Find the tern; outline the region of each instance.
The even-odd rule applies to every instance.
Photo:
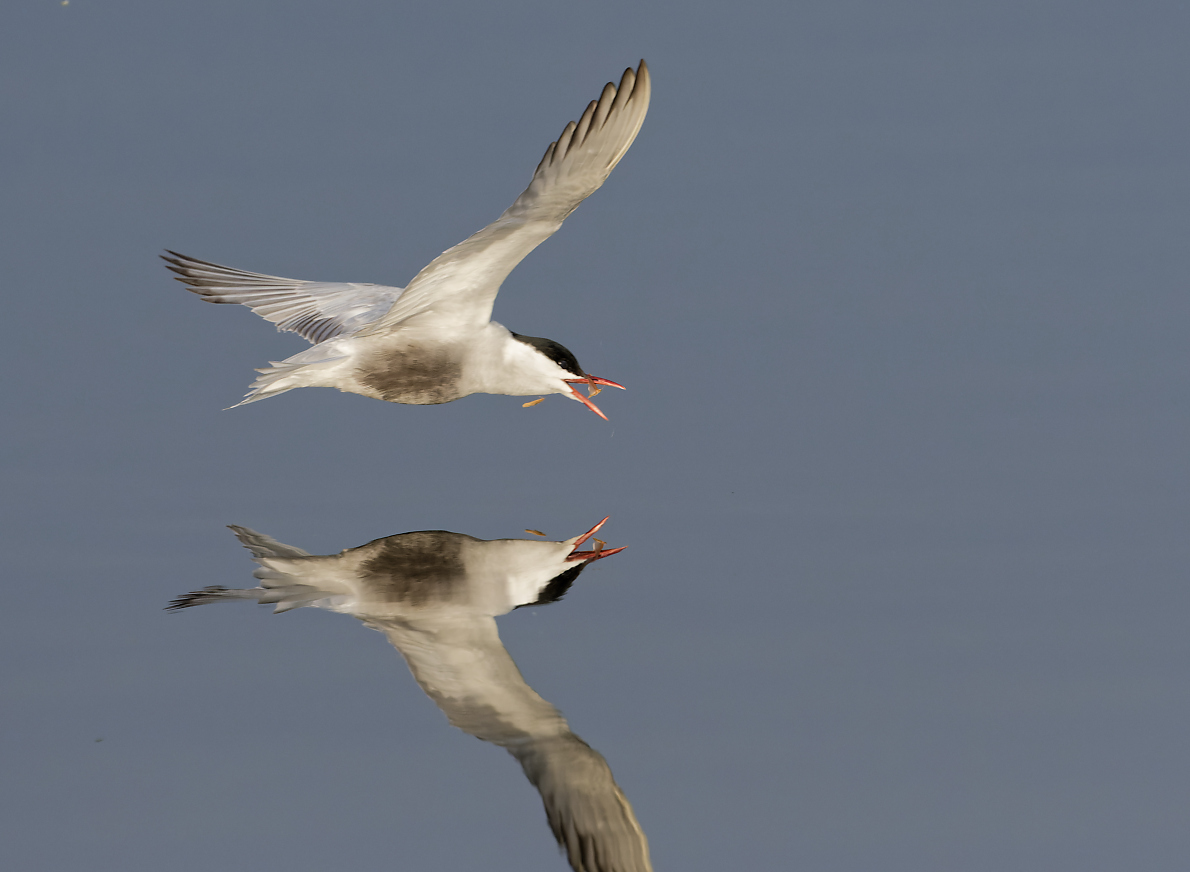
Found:
[[[626,69],[618,87],[609,82],[576,122],[568,123],[557,140],[549,145],[527,188],[496,221],[434,259],[403,288],[361,283],[332,283],[295,280],[221,266],[170,251],[163,258],[179,280],[209,303],[244,304],[283,331],[296,332],[314,346],[262,370],[240,406],[302,387],[328,387],[390,402],[421,405],[446,403],[477,392],[517,396],[564,394],[607,420],[590,399],[603,386],[624,388],[615,382],[586,373],[571,352],[556,341],[514,333],[489,318],[501,283],[522,259],[557,230],[578,205],[600,187],[634,141],[647,113],[651,88],[647,66],[642,59],[637,70]]]
[[[564,541],[500,539],[487,541],[448,531],[411,532],[384,538],[334,555],[317,556],[243,527],[230,527],[260,567],[253,573],[261,585],[248,590],[213,586],[175,598],[166,609],[177,610],[207,603],[246,600],[273,605],[276,613],[307,605],[354,616],[385,635],[406,661],[416,681],[456,728],[505,749],[517,760],[542,797],[549,826],[575,872],[652,872],[646,837],[604,758],[573,733],[560,712],[526,683],[499,637],[495,617],[519,607],[557,602],[590,563],[621,551],[595,539],[593,548],[581,549],[607,521],[607,517],[585,533]]]

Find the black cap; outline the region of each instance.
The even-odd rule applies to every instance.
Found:
[[[565,370],[580,378],[585,378],[586,374],[582,369],[574,355],[561,344],[549,339],[537,337],[526,336],[512,332],[512,338],[531,346]]]

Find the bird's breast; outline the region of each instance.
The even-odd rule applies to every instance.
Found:
[[[375,553],[360,566],[360,576],[366,580],[367,598],[373,604],[411,608],[439,606],[467,601],[470,594],[462,550],[468,537],[444,531],[422,531],[389,537],[379,543]]]
[[[409,404],[438,404],[452,401],[465,395],[460,385],[463,370],[464,354],[459,346],[452,344],[393,344],[384,345],[359,358],[355,374],[356,380],[374,396],[385,401]]]

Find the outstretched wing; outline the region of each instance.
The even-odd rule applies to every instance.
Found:
[[[418,273],[389,312],[368,328],[371,333],[392,327],[416,315],[458,325],[481,326],[489,320],[496,295],[504,279],[526,255],[559,229],[563,221],[582,201],[600,187],[633,142],[647,113],[651,89],[647,64],[642,60],[637,71],[626,70],[618,87],[608,82],[599,100],[590,103],[578,122],[569,122],[556,142],[550,144],[527,189],[498,220],[442,254]]]
[[[555,707],[543,699],[525,682],[516,665],[500,640],[495,620],[489,616],[459,614],[428,617],[413,621],[370,621],[369,625],[381,630],[404,657],[419,685],[446,715],[451,724],[485,741],[504,746],[544,737],[556,737],[570,732],[567,723]]]
[[[277,324],[279,330],[293,332],[316,344],[341,335],[348,335],[375,321],[391,308],[401,294],[403,289],[364,283],[328,283],[303,281],[255,273],[218,265],[169,251],[169,256],[162,255],[170,270],[178,274],[176,278],[208,302],[246,305],[263,318]]]
[[[495,620],[486,616],[442,616],[407,622],[373,622],[403,655],[418,683],[455,726],[479,738],[506,748],[521,764],[527,777],[540,792],[550,826],[576,872],[651,872],[646,838],[604,758],[571,732],[560,712],[528,686],[499,638]]]
[[[647,841],[627,799],[616,783],[605,759],[573,733],[561,737],[541,740],[507,748],[521,764],[527,777],[541,794],[550,827],[559,844],[566,850],[571,867],[577,872],[651,872]]]

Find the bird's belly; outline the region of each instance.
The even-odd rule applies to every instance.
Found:
[[[420,608],[440,608],[446,605],[465,603],[470,595],[462,550],[467,537],[443,531],[420,531],[389,537],[379,543],[375,553],[360,566],[360,576],[365,580],[363,596],[373,613],[411,614]]]
[[[386,401],[408,404],[438,404],[452,401],[466,395],[460,386],[462,371],[462,356],[457,348],[450,346],[429,349],[405,346],[390,347],[373,352],[360,360],[354,374],[357,381],[373,396]]]

